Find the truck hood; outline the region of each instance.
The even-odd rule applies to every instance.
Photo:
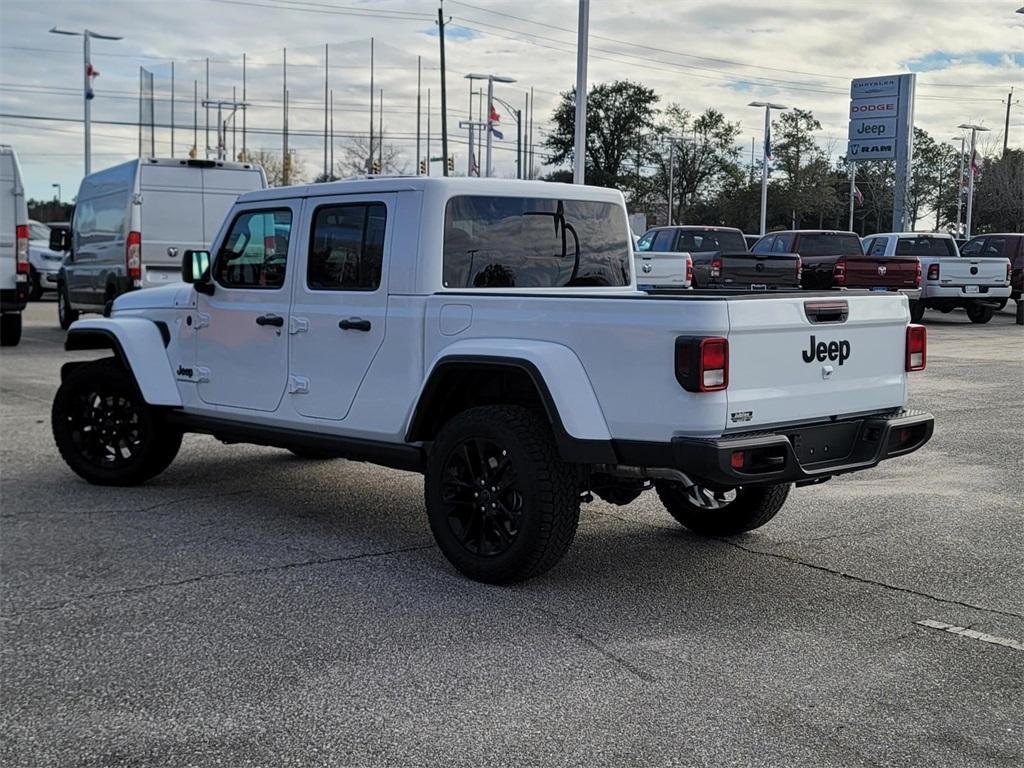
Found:
[[[113,305],[113,311],[144,309],[170,309],[188,304],[191,286],[179,283],[172,285],[130,291],[116,298]]]

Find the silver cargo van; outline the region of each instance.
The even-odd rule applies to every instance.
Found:
[[[15,346],[20,342],[22,326],[22,314],[28,298],[29,286],[29,263],[28,258],[29,236],[29,223],[27,206],[18,158],[12,147],[0,144],[0,346]]]
[[[61,327],[66,329],[83,312],[101,312],[108,301],[129,290],[169,284],[180,280],[182,254],[189,249],[207,249],[223,223],[226,214],[240,193],[266,188],[266,177],[261,167],[256,164],[201,160],[141,158],[84,177],[79,189],[70,233],[54,232],[50,248],[68,252],[58,279],[58,314]]]

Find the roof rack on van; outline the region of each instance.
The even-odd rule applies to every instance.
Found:
[[[146,163],[157,165],[175,165],[198,168],[218,168],[223,167],[235,169],[251,169],[257,167],[255,163],[203,159],[181,158],[166,158],[148,157],[143,159]]]

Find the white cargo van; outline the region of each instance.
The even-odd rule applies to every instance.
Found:
[[[181,256],[187,249],[207,249],[239,193],[266,188],[266,177],[260,165],[206,160],[143,158],[96,172],[84,178],[79,189],[70,234],[55,233],[50,247],[68,252],[58,280],[58,313],[61,327],[66,329],[83,312],[102,312],[108,302],[129,290],[169,284],[180,280]]]
[[[28,257],[29,223],[27,206],[18,158],[13,148],[6,145],[0,145],[0,346],[13,346],[19,344],[22,327],[22,312],[27,302],[29,286],[28,282],[29,266]]]

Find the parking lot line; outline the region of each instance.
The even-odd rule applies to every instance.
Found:
[[[915,623],[922,626],[943,631],[987,643],[1004,646],[1015,650],[1024,651],[1024,643],[1018,640],[991,635],[967,628],[929,619],[916,621]]]

